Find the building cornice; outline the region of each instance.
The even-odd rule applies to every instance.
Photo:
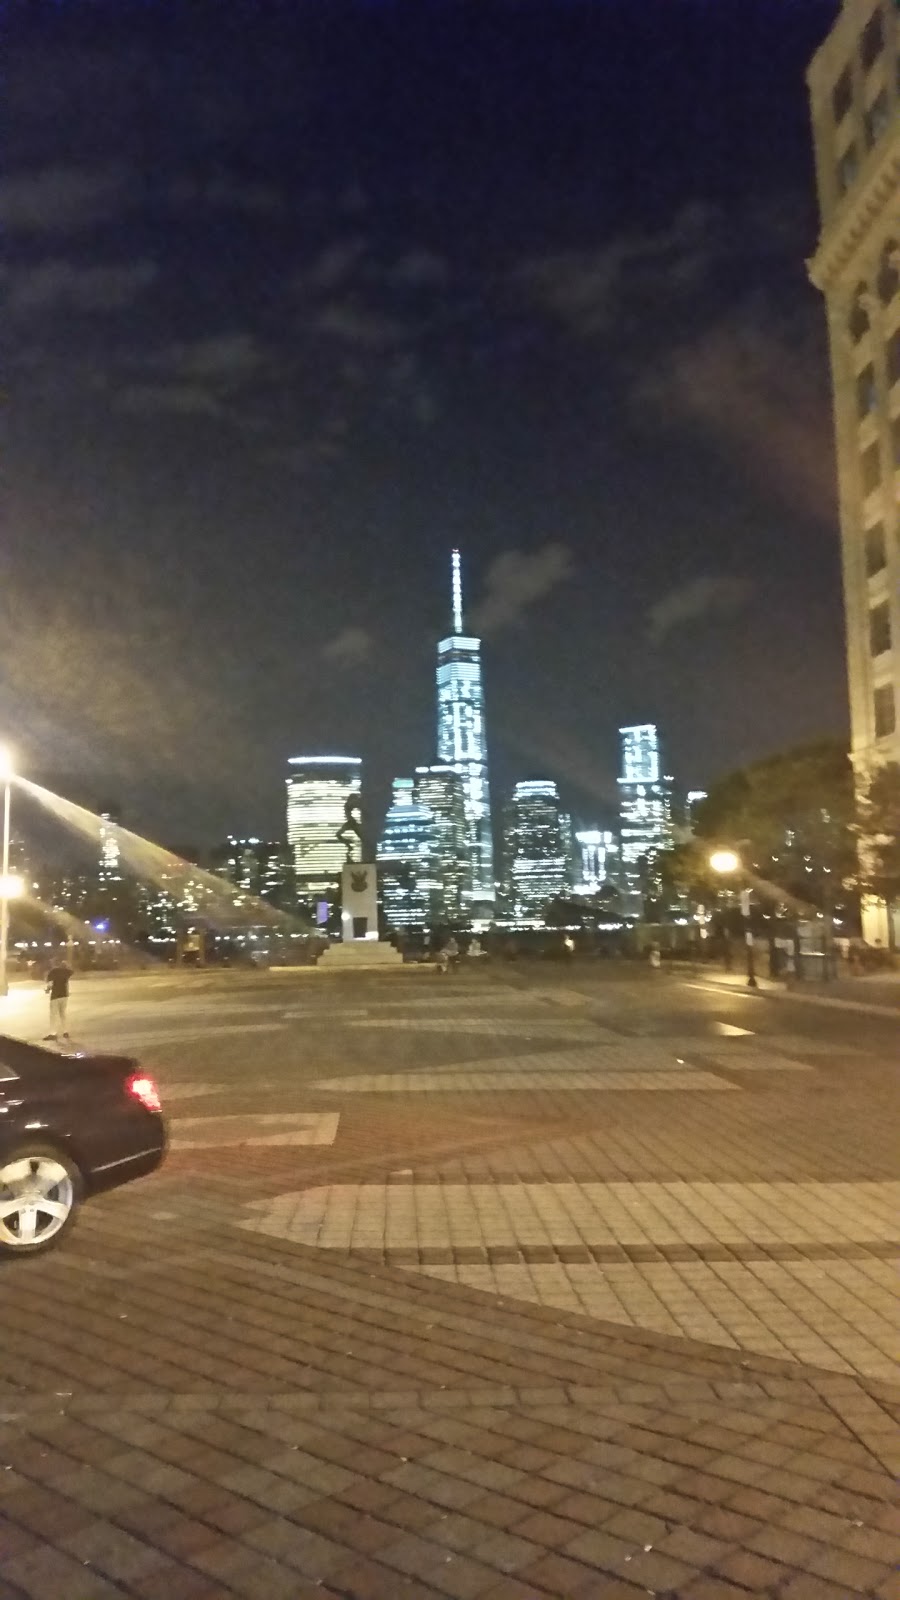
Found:
[[[867,178],[857,183],[841,203],[822,235],[816,252],[807,262],[808,273],[813,284],[825,293],[841,278],[847,276],[864,250],[872,228],[893,211],[900,225],[900,135],[895,135],[883,152],[881,159]]]

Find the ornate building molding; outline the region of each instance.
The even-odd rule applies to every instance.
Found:
[[[806,261],[810,279],[825,294],[839,281],[849,274],[864,278],[868,276],[860,259],[868,244],[873,226],[882,225],[886,213],[893,214],[893,226],[900,227],[900,137],[896,136],[883,153],[881,160],[866,182],[856,186],[826,223],[816,253]]]

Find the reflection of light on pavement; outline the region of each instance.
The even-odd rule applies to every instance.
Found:
[[[0,998],[0,1021],[14,1014],[20,1014],[31,1006],[42,995],[42,988],[37,985],[12,985],[6,996]]]

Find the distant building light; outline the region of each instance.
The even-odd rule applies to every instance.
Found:
[[[362,765],[362,758],[339,755],[329,756],[300,756],[287,759],[289,765],[305,765],[337,763],[351,765]]]

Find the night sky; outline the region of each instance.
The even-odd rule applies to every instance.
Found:
[[[434,641],[449,625],[449,550],[462,547],[472,624],[482,628],[494,797],[519,776],[555,776],[581,819],[603,819],[614,801],[619,723],[657,720],[675,776],[693,787],[750,758],[846,726],[840,579],[823,308],[804,271],[817,228],[804,67],[838,13],[838,0],[484,0],[455,4],[279,0],[22,2],[6,8],[6,175],[0,180],[6,377],[0,716],[24,766],[81,798],[119,799],[126,824],[169,842],[282,831],[285,757],[309,750],[363,755],[374,832],[390,778],[434,757]]]

